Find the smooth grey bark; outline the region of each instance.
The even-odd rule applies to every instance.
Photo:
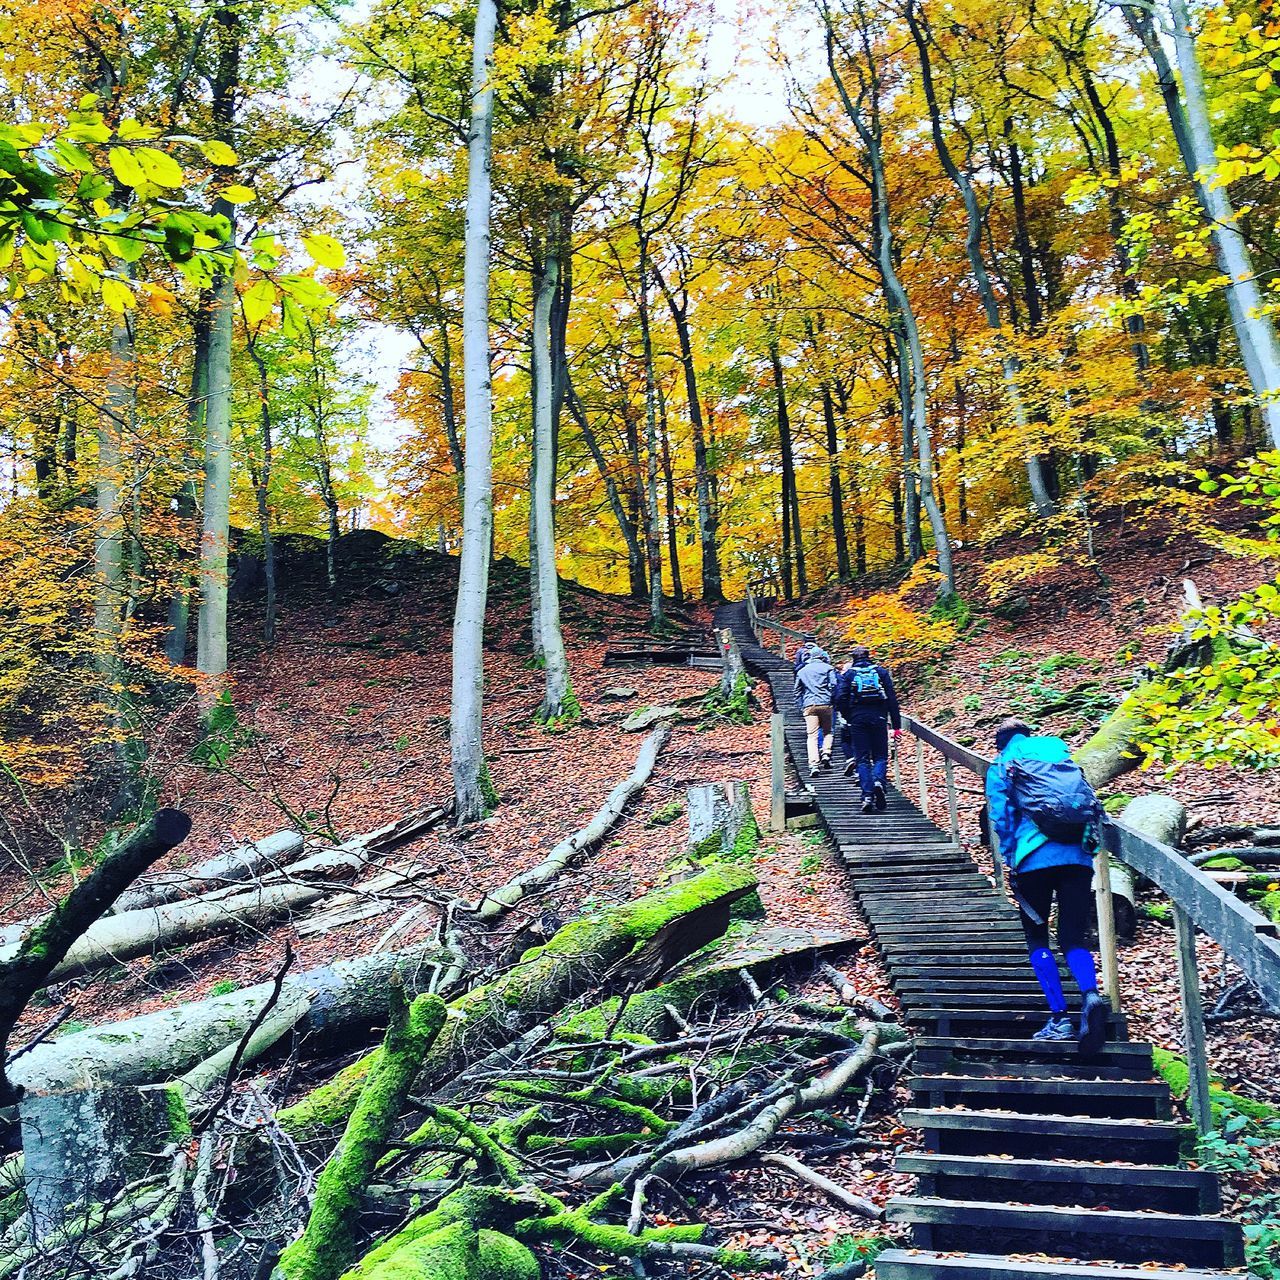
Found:
[[[249,353],[258,373],[259,416],[261,464],[252,478],[263,548],[263,560],[266,596],[263,635],[267,646],[275,644],[277,619],[277,584],[275,547],[271,520],[270,499],[273,466],[274,448],[268,369],[255,338],[250,336],[247,344]]]
[[[1177,145],[1207,221],[1220,270],[1227,277],[1226,300],[1243,362],[1274,447],[1280,447],[1280,345],[1260,289],[1250,253],[1226,187],[1213,185],[1212,177],[1217,161],[1207,97],[1186,0],[1169,0],[1173,42],[1182,84],[1180,91],[1154,19],[1154,8],[1119,1],[1118,7],[1151,58]]]
[[[496,0],[477,0],[471,70],[471,109],[468,133],[468,180],[465,228],[463,326],[465,428],[463,528],[453,640],[450,748],[457,823],[467,823],[481,817],[486,805],[482,726],[484,672],[483,645],[492,531],[492,417],[489,336],[489,303],[491,170],[493,92],[490,77],[497,17]]]
[[[131,319],[127,313],[118,317],[112,328],[109,351],[109,371],[105,395],[98,422],[98,455],[96,483],[94,626],[98,667],[117,728],[123,728],[127,717],[123,701],[120,646],[123,620],[122,582],[124,573],[125,524],[123,514],[122,436],[132,428],[136,412],[135,345]]]
[[[192,337],[193,351],[191,379],[187,410],[189,456],[187,460],[188,475],[177,494],[177,519],[185,526],[196,529],[200,490],[197,472],[201,466],[205,435],[205,409],[207,390],[207,349],[209,329],[208,315],[201,305],[194,323]],[[166,656],[173,665],[182,665],[185,660],[188,638],[191,592],[191,584],[185,572],[169,601],[165,645]]]
[[[657,395],[649,299],[648,237],[642,230],[640,236],[638,301],[645,379],[646,477],[645,481],[646,527],[646,544],[651,626],[658,628],[664,620],[662,581],[661,535],[661,515],[658,496],[658,458]]]
[[[545,677],[544,697],[538,715],[545,721],[565,715],[570,694],[570,672],[561,629],[554,524],[555,457],[551,333],[552,311],[558,287],[559,265],[556,255],[548,251],[535,274],[535,294],[533,311],[534,425],[534,488],[531,505],[535,513],[535,543],[531,544],[531,559],[535,561],[538,591],[536,601]],[[549,243],[554,241],[554,217]]]
[[[210,290],[210,329],[208,353],[208,390],[206,406],[205,465],[202,506],[203,513],[199,579],[201,596],[197,627],[197,670],[209,679],[201,691],[201,701],[206,711],[222,690],[227,666],[227,630],[229,519],[231,476],[231,361],[235,291],[232,276],[223,270]]]
[[[199,575],[201,596],[197,627],[197,670],[207,678],[198,690],[202,709],[207,712],[224,690],[227,661],[227,629],[229,518],[231,475],[231,418],[233,325],[236,294],[230,260],[217,273],[207,295],[208,325],[205,425],[205,465]],[[215,38],[218,50],[212,97],[215,132],[221,141],[234,145],[234,128],[240,79],[240,14],[233,0],[220,0],[214,15]],[[228,219],[231,227],[227,249],[229,257],[234,245],[235,207],[219,199],[214,208]]]
[[[929,114],[932,138],[941,166],[961,196],[966,215],[965,250],[988,327],[998,333],[1002,328],[998,303],[982,253],[984,220],[970,176],[956,161],[945,139],[923,19],[912,0],[908,0],[906,15],[919,55],[922,86]],[[1001,354],[1002,376],[1014,421],[1020,432],[1025,432],[1029,421],[1017,379],[1019,368],[1016,358],[1009,351]],[[1033,504],[1041,518],[1054,514],[1055,506],[1048,490],[1040,457],[1032,451],[1024,457]]]
[[[910,405],[916,449],[921,503],[929,519],[942,580],[940,599],[955,595],[954,567],[949,533],[934,488],[931,432],[928,424],[926,369],[918,324],[908,296],[898,274],[894,258],[888,194],[881,141],[878,95],[881,89],[872,50],[863,31],[864,55],[867,61],[867,80],[859,99],[867,104],[865,111],[853,101],[835,62],[836,40],[830,12],[824,9],[827,63],[842,104],[865,149],[872,180],[873,211],[877,232],[877,264],[891,312],[895,312],[906,353],[910,380]]]
[[[684,603],[684,591],[678,551],[679,543],[679,525],[673,467],[670,444],[669,423],[665,396],[659,383],[658,387],[659,425],[659,434],[665,497],[666,530],[673,599],[678,606]]]

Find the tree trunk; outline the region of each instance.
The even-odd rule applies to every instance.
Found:
[[[641,231],[640,240],[638,307],[641,328],[645,383],[645,407],[647,474],[645,488],[647,521],[646,535],[651,625],[656,628],[664,622],[661,562],[661,518],[658,496],[658,455],[656,385],[649,305],[648,237]]]
[[[137,744],[130,722],[121,647],[124,612],[124,558],[125,524],[122,501],[124,488],[122,440],[133,433],[137,411],[135,338],[129,313],[117,317],[111,331],[108,380],[99,420],[96,486],[94,631],[98,669],[105,700],[111,708],[111,723],[119,739],[115,749],[114,781],[124,795],[131,766],[132,746]]]
[[[462,545],[452,647],[451,755],[456,819],[462,825],[482,816],[487,803],[482,736],[484,619],[486,611],[492,523],[492,445],[489,302],[492,110],[491,66],[497,15],[496,0],[477,0],[471,74],[471,115],[468,136],[468,177],[464,255],[464,385],[466,440]]]
[[[791,427],[782,365],[776,333],[770,333],[769,354],[774,380],[776,415],[782,464],[783,504],[784,525],[790,519],[792,529],[791,550],[794,561],[797,591],[801,595],[807,594],[807,585],[802,532]]]
[[[982,253],[984,218],[970,177],[955,161],[943,133],[923,16],[909,3],[907,16],[920,59],[923,89],[930,118],[932,136],[940,164],[960,193],[966,212],[966,231],[965,250],[988,327],[994,331],[1002,329],[998,303]],[[1028,419],[1017,378],[1019,367],[1016,358],[1009,352],[1001,356],[1003,382],[1017,429],[1025,433]],[[1033,503],[1042,519],[1052,514],[1055,508],[1047,486],[1040,457],[1028,451],[1025,462]]]
[[[225,994],[99,1026],[41,1043],[14,1062],[11,1074],[15,1082],[26,1089],[52,1091],[74,1087],[85,1078],[118,1085],[141,1084],[182,1075],[238,1041],[259,1016],[274,992],[275,982],[268,981]],[[281,1006],[303,996],[308,1005],[297,1025],[298,1049],[310,1056],[332,1055],[348,1034],[385,1022],[389,1004],[389,980],[399,970],[411,995],[427,988],[444,953],[422,946],[405,952],[383,952],[333,963],[286,978],[279,993]],[[318,1112],[314,1104],[307,1111],[314,1118]]]
[[[843,582],[849,581],[852,576],[845,519],[839,457],[839,442],[832,395],[829,387],[825,381],[821,383],[821,390],[828,457],[829,487],[832,517],[832,530],[836,554],[838,579]]]
[[[605,486],[607,499],[620,528],[627,548],[630,594],[634,598],[643,599],[647,593],[644,571],[644,555],[635,523],[629,516],[623,504],[619,491],[571,378],[567,385],[567,398],[571,414],[575,420]]]
[[[912,424],[911,378],[902,334],[896,331],[890,341],[894,359],[893,366],[897,373],[898,398],[901,422],[901,460],[902,514],[906,542],[905,558],[913,565],[923,558],[924,552],[920,516],[920,503],[914,435]]]
[[[206,678],[200,689],[200,701],[206,714],[224,691],[227,665],[227,629],[229,518],[231,478],[231,437],[232,361],[235,295],[234,277],[229,263],[217,271],[208,294],[209,332],[207,350],[203,516],[199,574],[201,597],[197,629],[197,670]],[[212,94],[212,111],[217,139],[234,146],[235,121],[240,84],[241,16],[234,0],[219,0],[214,16],[217,55]],[[219,199],[214,210],[228,219],[234,240],[235,207]]]
[[[175,515],[180,527],[194,529],[198,527],[197,515],[201,489],[195,474],[206,436],[206,412],[208,361],[209,317],[203,304],[198,309],[192,332],[192,367],[187,412],[188,457],[185,464],[188,473],[177,494]],[[188,640],[191,588],[189,576],[184,572],[169,602],[165,646],[166,658],[177,667],[184,664]]]
[[[554,458],[553,403],[554,397],[551,340],[551,312],[556,295],[559,269],[558,258],[549,248],[555,242],[556,230],[554,214],[548,230],[548,247],[535,278],[533,321],[533,360],[535,400],[534,486],[533,503],[536,538],[530,549],[537,563],[537,608],[546,687],[538,716],[545,721],[559,718],[572,711],[569,665],[561,631],[554,524],[555,462]]]
[[[671,575],[673,599],[677,606],[684,604],[684,591],[679,559],[679,529],[673,467],[668,429],[665,398],[658,386],[661,424],[660,440],[662,455],[662,466],[665,497],[667,539]]]
[[[679,303],[660,272],[655,267],[654,274],[665,297],[676,328],[694,448],[695,482],[702,574],[702,596],[705,601],[717,602],[724,599],[717,533],[718,520],[713,497],[705,427],[698,387],[696,369],[688,320],[688,300]]]
[[[1251,256],[1226,187],[1196,177],[1199,173],[1212,174],[1217,162],[1206,91],[1185,0],[1169,0],[1175,50],[1182,81],[1182,94],[1166,55],[1150,10],[1116,0],[1129,26],[1152,59],[1174,136],[1209,226],[1217,260],[1226,281],[1226,300],[1243,361],[1274,447],[1280,447],[1280,349],[1267,304],[1260,291]]]
[[[0,1107],[18,1102],[23,1086],[16,1074],[12,1080],[5,1074],[5,1047],[15,1024],[35,992],[44,986],[85,932],[92,927],[126,887],[145,869],[187,837],[191,826],[190,818],[179,810],[161,809],[111,853],[12,949],[0,962]],[[30,1053],[19,1060],[29,1065]]]

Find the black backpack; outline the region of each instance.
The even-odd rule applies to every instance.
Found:
[[[1048,839],[1064,843],[1081,843],[1089,825],[1099,821],[1102,814],[1101,804],[1078,764],[1071,760],[1051,761],[1012,758],[1006,765],[1013,800],[1019,810],[1033,822]]]

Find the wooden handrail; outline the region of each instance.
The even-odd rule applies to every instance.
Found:
[[[1189,916],[1194,925],[1212,938],[1258,988],[1269,1005],[1280,1009],[1280,941],[1275,936],[1280,930],[1246,902],[1235,896],[1177,851],[1112,818],[1104,818],[1101,835],[1108,851],[1149,879]],[[904,713],[903,728],[979,778],[984,778],[993,761],[952,740],[940,731]]]
[[[1149,879],[1172,901],[1186,1054],[1189,1072],[1189,1101],[1196,1128],[1203,1135],[1213,1127],[1209,1074],[1194,937],[1197,927],[1213,940],[1258,990],[1266,1006],[1280,1011],[1280,942],[1276,925],[1191,863],[1176,850],[1115,819],[1103,818],[1096,878],[1099,942],[1106,989],[1117,1012],[1120,1007],[1119,973],[1110,887],[1109,858],[1111,854]],[[918,770],[923,781],[923,743],[941,752],[949,772],[952,762],[984,779],[993,762],[906,714],[902,725],[918,739]],[[953,831],[957,829],[954,787],[947,786]],[[998,878],[1001,874],[999,849],[992,847]]]

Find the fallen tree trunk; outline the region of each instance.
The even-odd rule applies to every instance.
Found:
[[[367,865],[364,850],[343,848],[323,850],[289,868],[286,875],[265,880],[250,887],[222,889],[194,898],[131,911],[105,918],[90,926],[67,950],[63,961],[46,975],[46,981],[57,981],[194,941],[250,927],[261,928],[286,915],[308,907],[331,892],[329,881],[352,878]]]
[[[47,982],[81,935],[97,921],[127,885],[160,857],[185,839],[191,828],[190,816],[177,809],[161,809],[101,862],[88,878],[75,887],[53,911],[0,959],[0,1106],[10,1106],[21,1100],[21,1085],[11,1081],[4,1068],[6,1045],[13,1028],[32,996]]]
[[[1138,832],[1162,843],[1176,848],[1182,840],[1186,824],[1186,808],[1181,802],[1169,796],[1149,795],[1136,798],[1127,805],[1120,815],[1121,821]],[[1135,872],[1124,863],[1110,860],[1110,879],[1117,933],[1123,937],[1132,938],[1136,932],[1137,918],[1137,892]]]
[[[703,947],[728,929],[732,904],[755,890],[758,881],[750,868],[729,864],[709,866],[700,874],[594,916],[578,919],[560,929],[546,945],[529,950],[514,967],[486,986],[472,990],[450,1002],[448,1020],[426,1057],[416,1089],[420,1094],[448,1081],[472,1062],[515,1039],[584,992],[608,987],[644,988],[682,959]],[[329,1082],[277,1116],[285,1130],[299,1137],[314,1136],[320,1126],[344,1123],[379,1053],[377,1048]]]
[[[212,858],[194,867],[166,872],[136,885],[117,900],[112,909],[112,915],[163,905],[184,898],[195,897],[230,884],[260,878],[262,874],[280,871],[301,856],[304,846],[302,834],[291,830],[282,830]]]
[[[445,1021],[446,1008],[439,996],[423,995],[409,1004],[399,983],[392,985],[391,1016],[375,1070],[371,1071],[337,1148],[319,1178],[311,1211],[303,1234],[283,1251],[276,1274],[287,1280],[335,1280],[355,1258],[358,1222],[362,1207],[361,1196],[385,1150],[424,1056]]]
[[[662,722],[643,742],[631,773],[615,786],[588,824],[555,846],[541,863],[513,878],[500,888],[486,892],[476,907],[476,918],[483,922],[490,922],[505,914],[530,894],[552,883],[577,859],[601,840],[621,815],[627,804],[645,785],[652,773],[659,755],[671,735],[671,724]]]
[[[240,1040],[273,994],[275,983],[265,982],[235,992],[93,1028],[38,1045],[13,1064],[11,1074],[16,1084],[33,1090],[69,1089],[84,1078],[114,1084],[143,1084],[178,1077]],[[333,1053],[344,1034],[382,1023],[388,1015],[390,975],[400,972],[407,993],[425,992],[444,956],[433,948],[418,948],[399,953],[382,953],[320,967],[286,979],[280,991],[280,1007],[286,1008],[297,998],[307,999],[307,1007],[294,1026],[300,1052]]]

